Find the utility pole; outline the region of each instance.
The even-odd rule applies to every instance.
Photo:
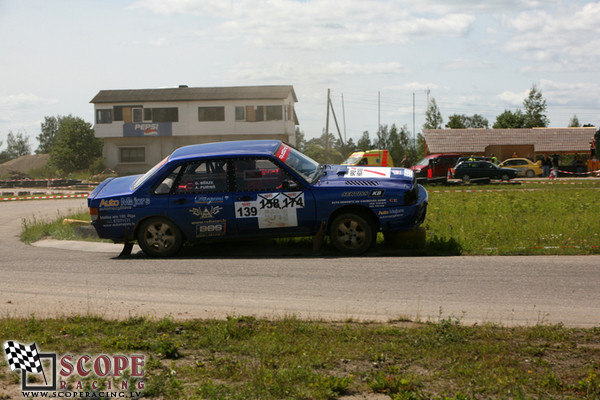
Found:
[[[380,148],[381,146],[381,132],[380,113],[380,91],[378,91],[378,127],[377,131],[378,141],[377,147]]]
[[[342,104],[343,119],[344,137],[344,142],[348,141],[347,140],[346,133],[346,125],[345,112],[344,99],[343,92],[341,96]]]
[[[415,121],[415,94],[413,91],[413,147],[415,147],[416,141]]]

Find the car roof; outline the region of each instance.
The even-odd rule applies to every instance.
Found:
[[[250,156],[273,155],[277,149],[281,146],[282,142],[278,140],[247,140],[243,141],[235,141],[208,143],[184,146],[177,149],[170,155],[170,160],[176,160],[197,157],[241,156]]]
[[[530,162],[532,161],[526,158],[521,158],[513,157],[515,158],[510,158],[503,161],[503,163],[509,161],[513,160],[524,161]]]
[[[425,158],[445,157],[459,157],[460,155],[456,153],[434,153],[436,154],[431,154],[424,157]]]

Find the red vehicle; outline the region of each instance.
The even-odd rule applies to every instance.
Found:
[[[437,154],[430,154],[424,158],[415,165],[411,167],[418,179],[427,179],[442,180],[446,179],[448,175],[448,171],[454,167],[460,155],[455,153],[441,153]]]

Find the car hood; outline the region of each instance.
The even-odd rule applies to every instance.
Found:
[[[403,185],[400,187],[407,189],[411,188],[414,182],[414,173],[411,169],[388,167],[376,167],[366,166],[362,167],[356,166],[334,165],[327,165],[325,173],[317,183],[321,185],[345,187],[352,186],[398,186]]]
[[[118,196],[128,195],[132,193],[132,189],[131,188],[133,184],[141,175],[134,175],[130,176],[121,177],[113,178],[108,178],[101,183],[90,195],[87,199],[92,199],[109,197]]]

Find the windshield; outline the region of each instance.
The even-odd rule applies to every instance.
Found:
[[[149,179],[155,172],[167,162],[168,158],[168,156],[161,161],[139,178],[136,180],[132,186],[132,190],[136,189]]]
[[[421,160],[415,165],[420,166],[428,166],[429,164],[430,158],[425,158]]]
[[[291,168],[306,180],[311,183],[315,182],[321,175],[320,164],[305,155],[283,143],[274,155]]]
[[[341,165],[356,165],[361,158],[361,156],[350,156],[347,160],[342,163]]]

